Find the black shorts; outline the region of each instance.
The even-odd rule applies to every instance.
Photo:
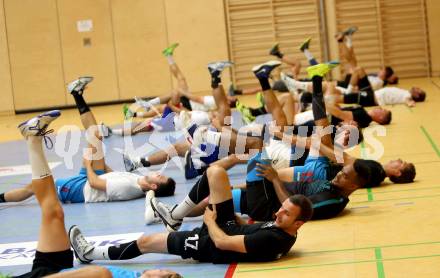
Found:
[[[345,79],[340,81],[337,81],[337,86],[345,88],[347,88],[350,83],[351,75],[352,74],[347,74],[345,77]]]
[[[344,95],[344,103],[347,104],[358,104],[364,107],[374,106],[377,104],[376,103],[373,90],[366,90],[368,91],[363,91],[355,93],[352,93]]]
[[[192,111],[192,109],[190,101],[186,96],[181,96],[180,99],[180,101],[183,106],[184,107],[189,110]]]
[[[241,198],[241,204],[240,204],[242,212],[248,215],[255,221],[271,221],[275,218],[275,214],[281,206],[272,183],[266,179],[261,181],[251,182],[247,182],[246,189],[242,191]]]
[[[279,80],[278,80],[273,83],[272,90],[275,90],[279,92],[289,92],[288,88],[287,87],[283,81]]]
[[[34,260],[33,261],[32,270],[29,272],[24,274],[16,277],[25,278],[42,277],[48,275],[60,272],[61,270],[71,268],[73,267],[73,253],[69,248],[68,250],[56,252],[44,252],[36,251]]]
[[[199,261],[208,262],[215,262],[219,252],[210,238],[208,230],[204,223],[202,227],[196,228],[191,231],[185,231],[173,232],[168,235],[167,244],[168,253],[181,256],[183,259],[192,258]],[[232,199],[231,199],[217,205],[217,225],[228,234],[228,230],[233,230],[237,226]]]

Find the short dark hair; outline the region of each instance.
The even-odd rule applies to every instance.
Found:
[[[382,120],[380,124],[385,125],[387,125],[391,123],[392,117],[392,112],[388,110],[386,111],[389,112],[385,114],[383,121]]]
[[[426,97],[426,92],[422,90],[417,94],[415,95],[417,96],[412,96],[412,99],[416,102],[421,102],[425,101]]]
[[[307,222],[308,221],[312,218],[313,214],[313,207],[312,203],[306,196],[299,194],[294,194],[296,195],[292,195],[289,197],[289,201],[293,204],[301,208],[300,214],[297,219],[299,221]]]
[[[174,195],[176,182],[175,181],[174,179],[170,178],[168,178],[166,182],[161,184],[158,184],[158,186],[155,191],[155,196],[158,197],[165,197]]]
[[[386,176],[386,173],[381,164],[374,160],[356,159],[353,166],[358,176],[360,184],[358,185],[361,187],[367,188],[379,186]]]
[[[415,167],[413,163],[409,163],[406,167],[401,170],[401,175],[399,176],[390,176],[389,179],[394,183],[410,183],[414,181],[416,175],[416,171]]]
[[[385,69],[385,78],[387,79],[394,74],[394,71],[391,66],[386,66]]]

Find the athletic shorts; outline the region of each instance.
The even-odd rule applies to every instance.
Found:
[[[345,79],[341,81],[337,81],[337,86],[345,88],[347,88],[350,83],[351,75],[352,74],[347,74],[345,77]]]
[[[32,270],[29,272],[24,274],[16,277],[25,278],[34,278],[41,277],[60,272],[64,269],[73,268],[73,253],[69,248],[68,250],[56,252],[45,252],[35,251],[35,257],[33,261]]]
[[[376,103],[374,93],[371,89],[366,91],[362,91],[355,93],[345,94],[344,97],[344,103],[347,104],[358,104],[364,107],[376,106]]]
[[[191,119],[192,123],[199,125],[210,125],[211,121],[209,117],[209,116],[208,112],[202,111],[194,111],[194,109],[191,113]]]
[[[217,260],[225,260],[220,258],[223,252],[215,247],[214,243],[210,240],[208,229],[204,223],[201,227],[196,228],[191,231],[184,231],[172,232],[168,235],[167,242],[168,254],[179,255],[184,259],[191,258],[203,262],[217,262]],[[217,225],[229,235],[228,231],[233,231],[237,229],[237,225],[232,200],[227,200],[221,204],[225,204],[221,208],[217,208]],[[219,219],[223,219],[220,222]]]
[[[294,173],[293,177],[293,181],[298,182],[310,182],[318,180],[327,180],[327,173],[329,166],[329,161],[327,157],[309,157],[305,161],[304,166],[298,166],[294,167],[293,171]]]
[[[55,184],[57,191],[58,196],[60,201],[64,203],[83,203],[85,202],[83,190],[85,185],[87,181],[87,171],[85,168],[81,168],[78,175],[62,179],[56,179]],[[104,170],[95,170],[95,172],[98,176],[104,174]]]
[[[287,87],[283,81],[279,80],[278,80],[274,82],[272,86],[272,90],[274,90],[280,92],[289,92],[288,88]]]
[[[241,190],[238,200],[234,200],[234,202],[241,202],[233,206],[239,209],[242,214],[246,214],[254,220],[257,221],[271,221],[275,219],[275,214],[281,206],[272,183],[266,179],[260,180],[262,181],[248,182],[246,184],[246,190]]]

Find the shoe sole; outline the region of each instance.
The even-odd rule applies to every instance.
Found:
[[[273,67],[281,65],[281,62],[277,61],[269,61],[267,62],[253,67],[252,70],[253,72],[257,72],[262,68],[265,66],[269,66]]]
[[[162,221],[165,225],[166,229],[170,232],[176,232],[179,230],[174,229],[168,222],[159,212],[155,207],[153,203],[153,199],[150,200],[150,205],[153,210]]]
[[[71,227],[70,228],[68,232],[70,246],[72,247],[76,260],[77,259],[83,264],[89,264],[93,261],[92,260],[88,261],[85,261],[81,259],[71,243],[71,239],[70,241],[71,235],[70,237],[71,233],[71,230],[76,227],[78,226],[75,225]]]

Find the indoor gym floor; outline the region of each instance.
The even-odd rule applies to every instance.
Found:
[[[173,269],[186,277],[263,277],[269,276],[302,277],[440,277],[440,212],[437,211],[440,203],[440,150],[440,78],[402,80],[399,87],[408,88],[412,85],[420,86],[428,92],[427,101],[412,109],[402,105],[389,108],[393,111],[393,123],[386,127],[386,137],[375,136],[383,145],[385,150],[381,162],[401,158],[415,163],[417,171],[416,183],[401,185],[386,184],[379,188],[358,190],[351,196],[349,205],[342,215],[334,219],[322,221],[313,221],[302,227],[292,252],[285,258],[271,263],[224,265],[201,264],[170,255],[145,255],[131,261],[111,262],[124,267],[140,270],[156,267]],[[64,205],[66,227],[76,223],[87,236],[101,236],[110,235],[111,240],[123,238],[130,239],[144,233],[164,231],[162,224],[147,226],[143,225],[144,199],[131,201],[115,203],[79,204]],[[38,228],[40,224],[40,212],[34,198],[21,203],[0,204],[0,274],[19,274],[30,270],[32,247],[23,252],[22,246],[32,245],[38,238]],[[15,166],[29,164],[24,142],[15,126],[37,113],[4,117],[0,117],[0,152],[2,156],[0,163],[0,192],[19,187],[30,181],[30,174],[17,175]],[[196,180],[185,181],[177,162],[168,164],[166,174],[177,180],[176,196],[165,198],[165,202],[173,203],[182,199]],[[108,164],[115,170],[123,170],[123,164],[118,148],[122,148],[124,143],[121,138],[114,136],[106,140]],[[62,162],[53,169],[54,178],[75,174],[79,169],[81,159],[79,153],[74,157],[74,169],[67,169],[62,158],[52,150],[46,150],[49,162]],[[121,105],[92,108],[98,120],[116,126],[121,120]],[[63,115],[51,126],[56,130],[65,124],[81,126],[76,109],[64,110]],[[143,153],[151,152],[156,144],[163,145],[163,138],[179,138],[175,133],[162,134],[149,142]],[[244,181],[244,165],[230,170],[231,183],[236,184]],[[371,153],[371,146],[367,143],[353,150],[353,154],[367,159]],[[138,147],[144,144],[149,135],[143,134],[133,137],[134,145]],[[200,217],[185,222],[181,229],[189,229],[200,224]],[[245,96],[244,103],[255,104],[253,96]]]

